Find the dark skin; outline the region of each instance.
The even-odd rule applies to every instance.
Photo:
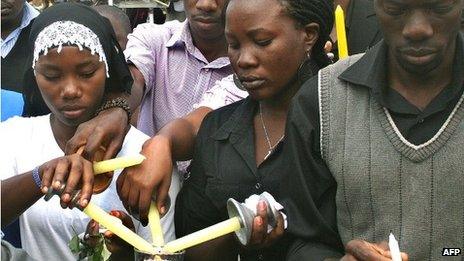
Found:
[[[126,208],[134,210],[139,213],[142,224],[148,224],[148,212],[153,192],[156,191],[156,203],[161,214],[165,212],[164,204],[168,194],[172,172],[173,160],[181,160],[191,157],[191,151],[196,133],[204,116],[208,113],[210,109],[200,109],[199,111],[178,121],[176,125],[167,126],[154,137],[145,143],[141,153],[149,159],[137,167],[123,171],[118,180],[118,193]],[[227,55],[227,47],[224,35],[224,25],[223,16],[226,0],[185,0],[184,4],[194,44],[209,62]],[[131,102],[131,109],[140,104],[145,82],[141,73],[135,66],[130,66],[134,80],[133,93],[130,98]],[[89,126],[95,126],[92,122]],[[138,99],[138,104],[134,101]]]
[[[309,52],[316,41],[318,36],[318,25],[313,23],[302,27],[297,27],[296,22],[286,14],[285,10],[278,0],[269,0],[249,1],[245,0],[234,0],[229,3],[226,16],[226,36],[229,46],[229,57],[234,70],[252,98],[260,102],[263,112],[263,117],[271,142],[276,143],[283,134],[288,106],[292,97],[299,87],[294,78],[298,68],[306,56],[305,50]],[[188,249],[185,257],[192,260],[219,260],[217,259],[235,260],[240,247],[236,240],[231,240],[231,234]],[[250,242],[247,248],[251,249],[271,246],[284,232],[282,215],[278,219],[278,225],[271,233],[267,234],[266,206],[264,202],[260,202],[257,207],[257,215],[253,221],[253,232]],[[255,159],[258,166],[262,163],[269,150],[259,113],[254,116],[254,131]],[[265,12],[261,11],[263,6],[267,7]]]
[[[49,51],[48,55],[39,57],[36,67],[36,80],[44,100],[51,111],[50,123],[53,134],[58,145],[63,151],[67,140],[71,138],[79,124],[92,118],[103,97],[106,76],[105,65],[99,61],[99,57],[91,54],[88,50],[81,51],[76,47],[64,47],[59,55],[56,51],[56,48]],[[51,188],[59,189],[62,183],[67,183],[61,198],[62,208],[74,206],[71,202],[71,193],[81,186],[81,193],[77,201],[80,207],[84,208],[90,200],[93,188],[93,170],[92,163],[77,153],[48,161],[39,167],[39,175],[42,181],[41,189],[37,188],[29,172],[2,181],[2,224],[6,225],[16,218],[39,199]],[[17,187],[22,187],[21,197],[17,196]]]
[[[374,4],[389,52],[388,77],[389,87],[395,89],[407,100],[418,108],[423,109],[430,103],[451,80],[451,71],[455,50],[457,34],[460,28],[460,16],[464,1],[458,0],[442,0],[438,1],[422,0],[377,0]],[[346,254],[341,260],[391,260],[386,243],[372,243],[355,239],[347,243],[345,250]],[[402,259],[407,261],[407,254],[402,252]]]
[[[1,0],[1,21],[2,25],[1,34],[2,39],[4,39],[21,24],[23,14],[24,0]]]

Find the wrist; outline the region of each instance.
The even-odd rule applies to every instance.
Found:
[[[159,158],[160,156],[169,155],[171,158],[172,144],[171,140],[168,137],[161,135],[155,135],[155,136],[146,141],[143,145],[141,155],[142,153],[145,157],[151,154],[154,155]]]
[[[40,170],[40,166],[36,166],[32,171],[32,177],[35,184],[38,189],[41,190],[42,186],[42,174]]]
[[[129,124],[131,119],[132,114],[131,109],[127,100],[123,98],[119,97],[118,98],[112,99],[104,102],[97,110],[95,114],[96,116],[100,114],[101,113],[111,111],[111,112],[115,111],[119,111],[127,116],[127,124]]]

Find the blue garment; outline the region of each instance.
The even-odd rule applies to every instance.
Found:
[[[0,110],[1,117],[1,121],[4,121],[11,117],[16,116],[21,116],[23,111],[24,101],[21,93],[19,93],[3,89],[1,89],[1,112]]]
[[[0,43],[1,45],[1,58],[5,58],[14,46],[20,34],[22,29],[28,26],[33,19],[39,15],[39,11],[38,11],[28,3],[26,2],[25,1],[24,7],[24,11],[22,19],[20,26],[10,33],[5,39],[1,39]]]

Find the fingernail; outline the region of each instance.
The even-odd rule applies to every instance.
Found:
[[[264,201],[260,201],[258,204],[259,209],[261,210],[265,210],[266,209],[266,205]]]
[[[163,205],[160,209],[160,214],[163,215],[164,215],[166,211],[166,207],[164,206]]]
[[[261,217],[258,217],[257,219],[257,223],[260,227],[261,226],[263,222]]]
[[[66,193],[62,196],[62,200],[67,203],[68,202],[70,201],[70,194]]]
[[[58,189],[60,186],[61,182],[57,180],[57,181],[54,182],[54,187]]]
[[[41,193],[45,193],[44,194],[48,192],[48,187],[44,186],[43,186],[41,190],[43,192]]]
[[[82,199],[81,202],[81,206],[84,207],[88,204],[88,200],[86,199]]]

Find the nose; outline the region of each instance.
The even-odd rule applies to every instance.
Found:
[[[411,14],[406,23],[403,29],[402,33],[404,37],[412,41],[422,41],[427,39],[433,36],[433,28],[427,16],[424,12],[420,11],[416,11]]]
[[[250,50],[245,49],[247,48],[242,48],[242,49],[238,55],[237,66],[242,69],[247,69],[255,67],[258,65],[258,61],[257,59]]]
[[[218,4],[217,4],[216,0],[198,0],[196,4],[196,8],[205,12],[214,12],[218,8]]]
[[[78,98],[83,94],[79,85],[79,81],[75,79],[67,79],[64,84],[61,91],[61,96],[65,99],[70,100]]]

